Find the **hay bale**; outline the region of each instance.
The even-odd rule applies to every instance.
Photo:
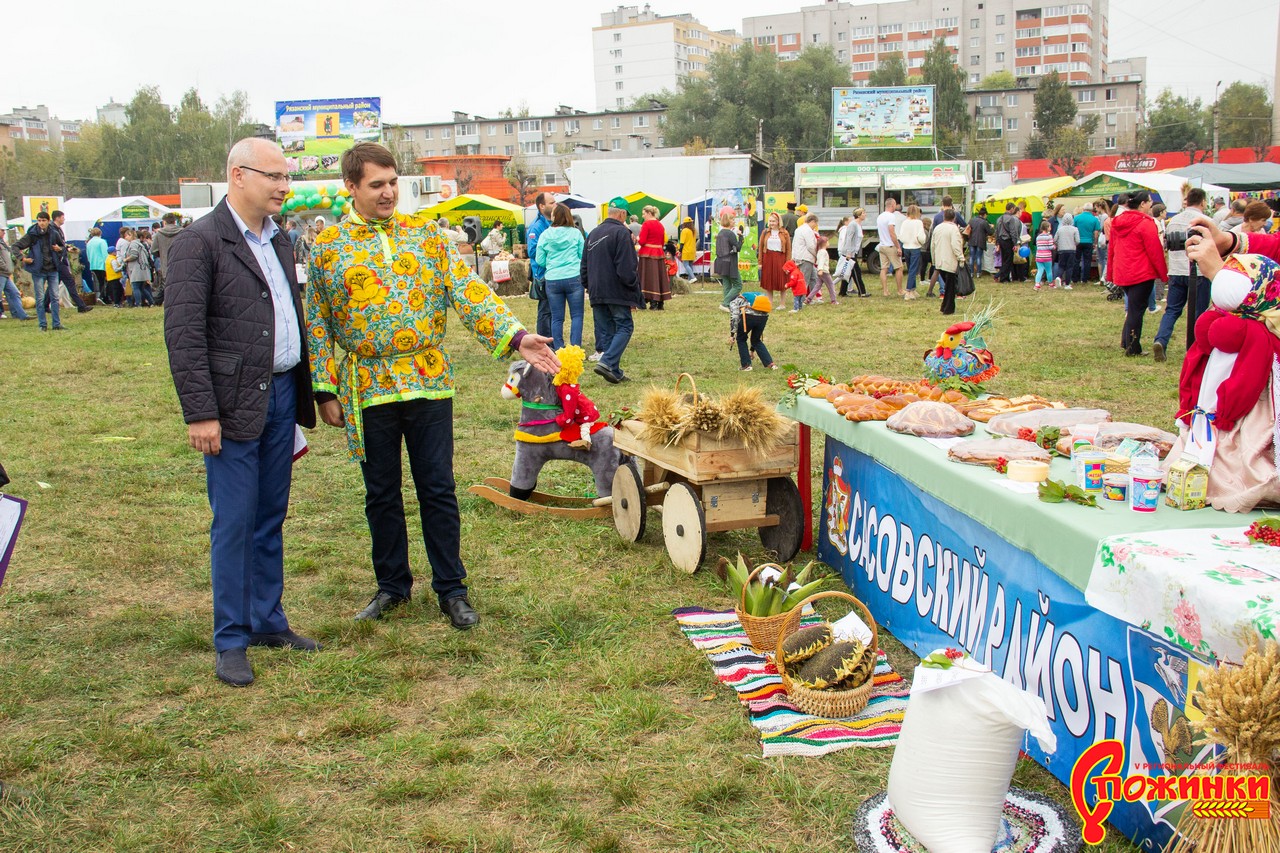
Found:
[[[680,277],[671,278],[671,289],[673,295],[690,295],[692,292],[692,283],[690,280]]]
[[[530,286],[530,264],[528,260],[515,259],[509,262],[509,270],[512,278],[508,281],[494,285],[495,292],[502,296],[521,295],[527,294]]]

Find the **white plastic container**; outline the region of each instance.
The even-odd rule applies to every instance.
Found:
[[[1149,513],[1155,512],[1160,500],[1160,488],[1163,475],[1159,468],[1133,468],[1130,472],[1129,500],[1131,511]]]

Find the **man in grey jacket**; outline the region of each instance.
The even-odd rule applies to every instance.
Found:
[[[154,301],[158,305],[163,304],[164,290],[168,251],[173,241],[182,230],[177,213],[170,212],[165,214],[162,220],[163,226],[152,232],[152,250],[157,262],[154,269],[153,288]]]
[[[15,319],[22,320],[32,319],[25,313],[21,300],[21,295],[12,278],[13,274],[13,259],[10,248],[4,241],[4,233],[0,230],[0,293],[3,297],[3,302],[7,303],[9,312]],[[6,315],[0,309],[0,319]]]
[[[1013,255],[1019,242],[1022,230],[1022,223],[1016,213],[1015,205],[1007,202],[1004,214],[999,219],[996,225],[995,234],[1001,257],[1001,266],[997,278],[998,282],[1012,282],[1013,268]]]

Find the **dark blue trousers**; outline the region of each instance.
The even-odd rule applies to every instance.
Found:
[[[283,526],[289,498],[296,419],[296,387],[291,372],[273,377],[265,426],[258,440],[238,441],[223,439],[219,455],[205,455],[208,495],[214,518],[210,530],[215,649],[219,652],[247,647],[251,633],[276,633],[289,628],[281,603],[283,588]]]

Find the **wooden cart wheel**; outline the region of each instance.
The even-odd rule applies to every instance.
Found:
[[[686,572],[693,573],[699,568],[705,556],[706,548],[706,526],[704,510],[697,492],[689,483],[679,482],[670,486],[662,507],[663,531],[666,548],[674,565]]]
[[[778,515],[779,523],[775,526],[759,527],[759,535],[762,544],[776,562],[789,562],[799,552],[804,530],[804,517],[802,500],[796,484],[788,477],[775,477],[767,479],[766,514]]]
[[[645,532],[647,502],[641,476],[633,458],[616,469],[612,484],[612,513],[615,527],[623,540],[630,542],[638,542]]]

